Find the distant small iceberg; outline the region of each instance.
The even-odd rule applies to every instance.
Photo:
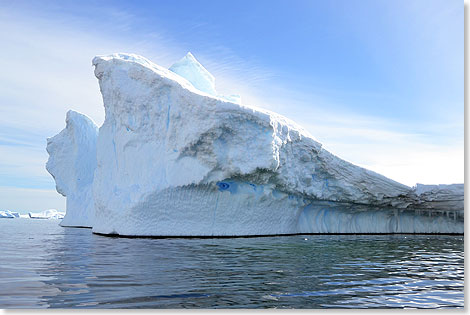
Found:
[[[4,210],[0,211],[0,218],[19,218],[20,216],[18,212],[14,212],[7,210]]]
[[[38,213],[34,213],[30,212],[28,214],[30,219],[63,219],[65,215],[65,213],[64,212],[60,212],[55,209],[49,209]]]

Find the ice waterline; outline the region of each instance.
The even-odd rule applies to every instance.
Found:
[[[244,104],[239,97],[217,95],[214,78],[190,53],[167,70],[142,57],[131,54],[118,54],[94,57],[95,74],[99,82],[106,114],[104,124],[99,128],[86,116],[72,111],[68,111],[66,128],[48,141],[47,150],[49,154],[47,169],[56,181],[57,191],[67,197],[67,213],[62,225],[92,227],[95,233],[131,236],[238,236],[307,233],[463,233],[463,185],[418,185],[412,188],[345,161],[328,152],[304,129],[281,115]]]

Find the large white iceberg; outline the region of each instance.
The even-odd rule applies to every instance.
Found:
[[[264,235],[303,233],[463,233],[463,193],[457,185],[447,190],[457,191],[455,207],[448,209],[439,204],[442,197],[430,188],[431,193],[424,193],[420,187],[412,189],[376,173],[349,163],[328,152],[307,132],[293,122],[275,113],[230,101],[216,93],[213,76],[190,54],[167,70],[140,56],[129,54],[115,54],[95,57],[93,62],[103,98],[106,115],[95,146],[90,144],[85,155],[89,153],[87,168],[74,167],[87,175],[87,189],[79,191],[76,187],[67,191],[67,217],[69,213],[69,197],[73,194],[90,206],[89,187],[93,188],[94,218],[88,223],[96,233],[142,236],[219,236]],[[65,170],[79,156],[75,153],[55,162],[57,169]],[[59,192],[61,176],[67,176],[66,172],[49,170],[54,174]],[[78,176],[68,176],[67,187],[72,187]],[[52,157],[60,148],[47,146]],[[83,130],[82,138],[92,138],[91,132]],[[451,210],[454,216],[443,215],[445,210]],[[437,196],[438,201],[430,199],[428,195]],[[83,207],[72,210],[77,215]],[[65,147],[70,147],[69,143],[61,143]]]
[[[92,227],[92,222],[94,215],[94,202],[92,192],[93,177],[96,166],[96,144],[98,133],[98,129],[91,119],[84,115],[71,110],[67,112],[66,121],[66,127],[58,135],[47,139],[47,152],[50,154],[46,166],[47,171],[54,177],[56,184],[56,190],[61,194],[66,197],[66,215],[60,225],[64,226],[87,227]]]
[[[189,51],[186,56],[172,65],[169,70],[177,74],[182,78],[187,80],[194,87],[200,91],[208,94],[212,96],[220,98],[237,104],[241,104],[241,96],[233,94],[231,95],[222,95],[217,93],[215,86],[215,79],[212,74],[207,71],[196,59]],[[141,58],[140,56],[135,59]]]

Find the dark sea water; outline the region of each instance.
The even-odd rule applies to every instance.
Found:
[[[394,235],[329,235],[218,239],[156,239],[116,238],[94,235],[90,229],[60,228],[58,220],[0,219],[0,308],[451,308],[464,306],[464,236]]]

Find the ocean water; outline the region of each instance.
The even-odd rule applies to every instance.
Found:
[[[464,306],[464,236],[428,235],[307,235],[279,237],[213,239],[177,239],[115,238],[92,234],[90,229],[60,227],[57,220],[0,219],[0,308],[452,308]]]

